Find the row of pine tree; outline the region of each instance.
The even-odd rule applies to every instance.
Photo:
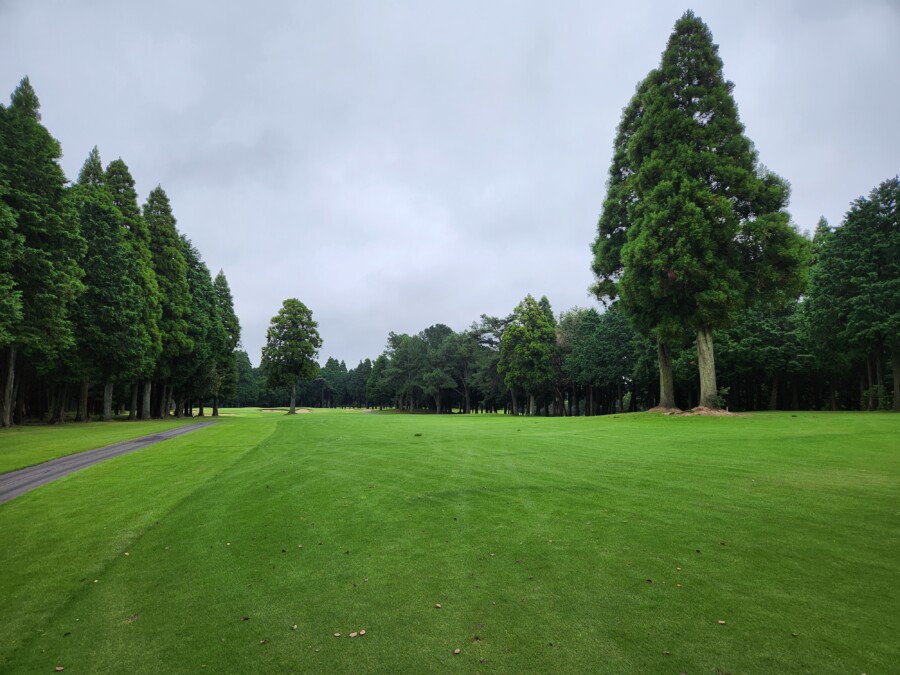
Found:
[[[4,428],[31,418],[61,423],[74,412],[75,420],[112,419],[114,410],[128,408],[131,419],[147,419],[182,413],[210,401],[216,415],[218,399],[232,395],[237,383],[236,349],[240,339],[240,328],[227,281],[221,270],[214,280],[196,248],[178,230],[167,195],[160,186],[152,190],[143,206],[139,207],[134,181],[123,159],[113,160],[104,168],[96,147],[88,156],[75,183],[70,186],[59,164],[61,146],[41,123],[39,100],[26,77],[13,93],[8,107],[0,105],[0,386],[0,423]]]

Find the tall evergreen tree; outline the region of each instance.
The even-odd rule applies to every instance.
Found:
[[[821,237],[821,243],[813,270],[809,301],[811,320],[819,337],[832,343],[832,351],[848,350],[857,354],[865,363],[869,408],[886,407],[885,387],[882,372],[882,355],[886,352],[890,355],[893,377],[893,408],[900,411],[900,254],[900,179],[894,177],[874,188],[868,197],[861,197],[853,202],[841,226]]]
[[[233,396],[236,390],[238,378],[236,351],[240,342],[241,328],[238,318],[235,314],[232,295],[224,272],[220,269],[213,282],[215,294],[217,311],[221,327],[220,338],[216,347],[216,373],[213,392],[214,400],[213,416],[217,416],[219,397],[226,398]]]
[[[81,272],[78,262],[85,248],[77,222],[65,198],[65,176],[58,162],[61,155],[60,145],[40,122],[40,106],[37,96],[26,76],[14,92],[9,107],[0,106],[0,186],[0,198],[4,205],[0,218],[8,231],[10,214],[15,218],[16,234],[9,240],[12,247],[21,250],[10,258],[10,267],[4,271],[16,284],[12,300],[13,312],[6,317],[4,329],[7,335],[0,365],[2,392],[0,396],[0,426],[11,426],[16,365],[19,358],[26,358],[38,371],[50,369],[62,353],[71,347],[73,340],[71,324],[68,313],[71,303],[82,291]],[[19,320],[14,320],[16,305],[20,309]]]
[[[83,261],[85,292],[74,305],[72,312],[76,338],[72,366],[83,383],[79,418],[87,422],[87,403],[88,383],[91,378],[98,378],[104,383],[103,420],[112,420],[112,395],[115,381],[129,379],[135,363],[146,349],[146,334],[141,323],[140,300],[141,288],[134,282],[138,274],[137,261],[122,224],[122,216],[105,186],[104,173],[96,146],[85,162],[71,196],[87,246]]]
[[[190,301],[187,322],[187,333],[190,349],[174,359],[171,380],[176,403],[176,415],[182,416],[187,401],[197,402],[200,416],[204,415],[203,402],[213,392],[216,375],[216,361],[218,352],[224,342],[224,331],[216,303],[216,295],[210,273],[199,252],[185,236],[181,235],[182,254],[185,260]]]
[[[296,389],[298,382],[311,380],[319,370],[315,358],[322,343],[318,330],[318,323],[313,320],[311,311],[300,300],[291,298],[284,301],[277,315],[273,317],[267,330],[266,343],[262,349],[261,366],[269,387],[286,386],[290,387],[291,395],[289,414],[296,414]]]
[[[134,281],[140,289],[140,296],[138,300],[139,318],[138,328],[144,335],[143,339],[144,348],[134,361],[130,419],[136,419],[138,415],[137,409],[140,380],[144,383],[142,418],[149,419],[151,415],[150,404],[151,382],[162,347],[159,324],[161,317],[161,298],[153,263],[149,230],[138,205],[135,183],[125,162],[120,158],[110,162],[105,171],[104,183],[121,215],[123,224],[137,267],[137,275]]]
[[[608,293],[612,282],[634,324],[645,333],[655,334],[662,344],[686,327],[695,332],[701,388],[701,406],[717,407],[717,396],[712,331],[729,324],[740,308],[759,300],[781,301],[801,291],[808,245],[790,224],[786,209],[789,193],[787,182],[758,166],[756,153],[745,135],[732,94],[733,84],[724,79],[718,50],[706,25],[690,11],[677,22],[660,64],[639,87],[620,127],[622,152],[615,154],[611,180],[605,209],[615,208],[614,223],[628,222],[620,249],[621,277],[618,273],[614,254],[621,240],[621,230],[600,224],[597,237],[610,243],[595,243],[596,290]],[[661,374],[668,356],[660,349]],[[669,393],[664,382],[661,398],[664,403]]]
[[[190,352],[193,347],[188,331],[187,318],[190,314],[191,300],[182,242],[179,237],[168,197],[161,187],[157,186],[149,195],[143,209],[143,215],[150,237],[149,241],[153,267],[158,286],[161,312],[158,324],[160,333],[161,349],[154,373],[154,378],[157,383],[157,416],[164,416],[171,394],[171,379],[175,362],[178,357]]]

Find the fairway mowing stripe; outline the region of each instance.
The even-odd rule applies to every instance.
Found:
[[[85,468],[112,458],[133,452],[191,431],[215,424],[214,419],[156,433],[135,439],[131,439],[100,448],[65,456],[33,466],[0,475],[0,504],[11,500],[31,490]]]
[[[86,579],[94,578],[101,579],[109,577],[110,570],[123,563],[123,555],[126,551],[133,550],[136,544],[163,523],[171,515],[184,506],[196,493],[266,442],[274,432],[274,428],[256,443],[246,447],[227,464],[221,465],[217,471],[179,497],[173,502],[147,520],[147,525],[137,530],[110,555],[100,560],[96,566],[80,571]],[[61,601],[34,624],[43,626],[50,622],[49,616],[58,617],[85,598],[87,594],[94,592],[92,583],[78,583],[62,596]],[[27,652],[29,647],[45,636],[45,631],[32,629],[27,636],[16,644],[0,644],[0,672],[7,672],[6,668],[19,654]],[[172,431],[190,430],[197,427],[179,427]],[[202,426],[211,426],[215,421],[202,422]],[[157,437],[162,434],[152,434]]]

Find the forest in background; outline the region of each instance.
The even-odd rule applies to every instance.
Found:
[[[132,176],[120,158],[103,167],[95,147],[74,184],[69,184],[58,163],[62,149],[41,122],[38,98],[26,77],[0,112],[0,422],[4,427],[30,420],[107,419],[126,410],[132,419],[203,413],[205,407],[285,405],[287,388],[272,386],[240,347],[240,326],[224,272],[212,277],[199,252],[178,229],[168,198],[159,185],[139,208]],[[462,332],[437,323],[414,335],[390,333],[383,353],[351,367],[330,357],[311,378],[298,384],[300,406],[395,408],[410,411],[505,412],[536,415],[590,415],[650,409],[660,404],[658,335],[652,330],[636,331],[634,316],[614,293],[594,290],[608,305],[604,311],[574,307],[555,315],[547,298],[527,297],[505,317],[483,316]],[[895,176],[853,202],[839,227],[820,221],[812,238],[803,237],[791,294],[745,303],[712,331],[718,381],[715,404],[729,409],[885,410],[900,406],[900,229],[897,206],[900,183]],[[675,404],[686,409],[702,403],[696,339],[686,324],[667,332]],[[611,213],[608,194],[595,245],[596,257]],[[620,278],[621,268],[604,277],[594,261],[598,279]],[[611,182],[621,168],[619,156],[611,168]]]

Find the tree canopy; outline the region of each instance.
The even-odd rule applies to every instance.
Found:
[[[687,329],[696,333],[703,406],[717,406],[712,330],[730,325],[739,310],[755,301],[796,296],[802,288],[806,248],[804,240],[791,225],[786,209],[789,193],[787,182],[762,167],[739,119],[730,83],[723,78],[721,60],[708,27],[691,12],[686,12],[676,24],[659,64],[638,87],[622,118],[616,140],[607,191],[594,248],[595,294],[619,298],[637,328],[666,344]],[[661,352],[660,366],[667,368]]]
[[[315,360],[322,343],[318,330],[318,323],[313,320],[311,310],[298,299],[292,298],[284,301],[282,307],[271,320],[266,337],[266,343],[262,349],[261,366],[269,386],[288,386],[291,390],[290,413],[296,413],[296,388],[298,382],[312,379],[318,373],[318,366]]]

